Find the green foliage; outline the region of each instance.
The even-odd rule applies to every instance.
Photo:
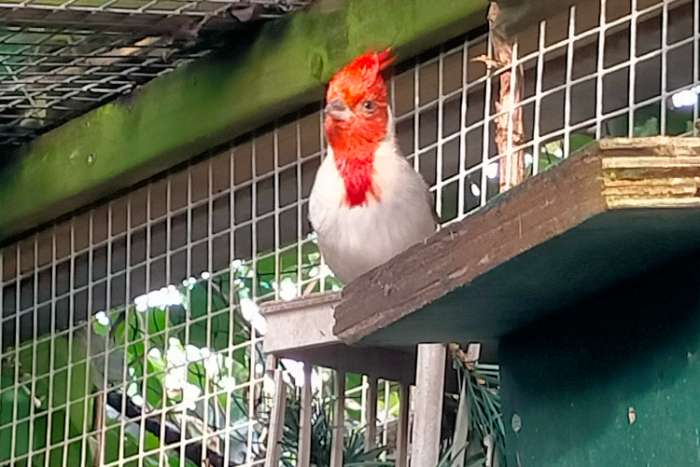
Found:
[[[549,141],[542,144],[540,148],[538,163],[538,172],[544,171],[556,165],[563,160],[565,143],[563,138]],[[576,132],[569,135],[569,154],[572,154],[594,141],[594,137],[590,134],[585,132]]]
[[[173,303],[141,300],[125,308],[98,314],[71,333],[41,338],[10,353],[0,372],[0,462],[54,445],[45,454],[50,465],[80,465],[81,453],[89,464],[94,454],[94,441],[84,444],[81,437],[86,430],[93,430],[93,404],[96,389],[121,388],[125,377],[128,383],[124,391],[129,398],[142,406],[145,413],[164,408],[164,419],[179,427],[179,417],[188,416],[193,420],[204,421],[204,404],[208,407],[208,424],[218,430],[225,419],[231,427],[247,427],[229,437],[233,451],[245,449],[249,441],[248,423],[251,416],[258,422],[251,425],[253,446],[256,459],[264,456],[265,417],[256,412],[262,407],[261,385],[247,385],[253,374],[260,376],[264,359],[260,343],[248,346],[253,336],[254,318],[241,309],[257,294],[265,299],[282,293],[280,286],[286,279],[296,285],[300,279],[311,284],[305,292],[338,289],[340,284],[321,270],[319,249],[312,240],[262,258],[254,265],[247,263],[234,264],[231,271],[197,280],[190,280],[168,290],[177,300]],[[472,467],[483,461],[482,438],[493,435],[502,453],[502,424],[497,393],[497,372],[482,370],[460,374],[472,400],[470,434],[466,466]],[[365,452],[364,429],[360,426],[362,375],[348,374],[346,380],[348,395],[346,412],[345,465],[360,467],[392,467],[394,462],[380,460],[387,455],[385,446]],[[115,463],[120,457],[139,454],[140,444],[145,452],[143,466],[159,465],[160,437],[148,431],[142,431],[139,424],[108,416],[105,421],[104,460]],[[316,397],[313,402],[312,425],[312,463],[319,467],[330,465],[332,422],[332,399]],[[299,394],[289,399],[282,444],[284,466],[295,466],[299,425]],[[388,399],[380,398],[378,412],[398,416],[399,398],[397,386],[393,384]],[[165,451],[166,463],[180,466],[180,451]],[[449,439],[444,441],[446,460],[455,457]],[[200,395],[215,392],[217,396],[202,400]],[[222,415],[220,420],[211,419],[211,413]],[[61,445],[68,438],[76,441]],[[198,434],[188,430],[187,437]],[[251,399],[255,409],[250,413]]]
[[[478,365],[474,368],[467,369],[462,366],[461,362],[455,361],[454,366],[457,372],[460,385],[460,398],[465,397],[468,404],[468,427],[466,439],[456,441],[452,438],[445,439],[443,453],[437,467],[479,467],[484,465],[486,453],[484,443],[488,440],[494,444],[494,457],[498,457],[498,465],[505,466],[505,429],[503,423],[499,392],[500,383],[498,367],[494,365]],[[463,454],[465,464],[459,465],[455,460]],[[464,420],[457,420],[454,424],[458,425]]]
[[[318,394],[313,400],[311,406],[311,444],[310,463],[318,467],[330,467],[333,421],[332,411],[333,398],[321,398]],[[344,465],[358,467],[393,467],[394,463],[390,461],[381,461],[380,457],[387,450],[384,446],[365,451],[364,428],[350,422],[346,427],[346,435],[344,441]],[[280,441],[282,463],[286,467],[294,467],[297,462],[298,441],[300,426],[300,410],[301,404],[299,396],[295,395],[288,398],[281,443]]]

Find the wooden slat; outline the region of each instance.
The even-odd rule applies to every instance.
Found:
[[[331,458],[330,467],[343,467],[344,440],[345,410],[345,372],[341,370],[336,371],[334,382],[334,398],[333,429],[331,451]]]
[[[571,157],[552,169],[529,179],[463,220],[445,227],[423,243],[414,246],[385,264],[364,275],[345,287],[341,301],[334,308],[335,324],[332,332],[347,344],[384,345],[401,345],[469,339],[494,339],[523,326],[554,309],[561,309],[620,280],[629,279],[647,267],[694,248],[700,231],[700,138],[654,138],[604,140]]]
[[[368,451],[372,449],[376,446],[377,436],[377,417],[378,387],[378,381],[377,377],[370,374],[367,378],[367,385],[365,397],[366,431],[365,429],[365,450]]]
[[[413,382],[415,377],[415,351],[411,352],[407,349],[391,349],[379,347],[357,347],[338,344],[297,350],[289,350],[276,354],[282,358],[287,358],[299,361],[309,361],[318,366],[334,369],[339,369],[360,374],[370,373],[387,380]]]
[[[310,467],[311,439],[311,423],[312,401],[311,374],[312,369],[310,364],[304,363],[304,385],[302,389],[300,417],[300,423],[298,447],[298,467]]]
[[[410,385],[401,382],[399,389],[399,397],[400,401],[398,421],[396,448],[396,456],[395,467],[408,467],[408,437],[409,419],[410,397]]]
[[[412,441],[411,462],[413,466],[436,466],[439,459],[439,448],[444,392],[444,377],[446,357],[446,347],[441,344],[423,344],[418,347],[417,372],[415,403],[415,411],[412,435]]]
[[[286,406],[286,385],[283,378],[283,372],[279,369],[274,369],[274,375],[275,393],[273,403],[270,422],[265,463],[265,467],[278,467],[280,458],[280,441],[282,437]]]

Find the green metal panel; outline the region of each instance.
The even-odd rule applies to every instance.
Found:
[[[225,54],[204,60],[155,80],[133,95],[103,106],[40,137],[17,154],[3,156],[4,165],[0,173],[0,240],[79,207],[167,168],[302,105],[320,99],[323,84],[335,70],[355,55],[369,48],[392,46],[400,58],[408,57],[473,28],[483,22],[487,0],[333,0],[319,2],[314,8],[267,24],[246,44],[235,45]]]
[[[697,254],[658,270],[647,271],[643,278],[628,282],[581,304],[557,314],[557,318],[544,321],[503,340],[499,353],[502,364],[504,419],[508,441],[509,465],[527,467],[637,467],[700,466],[700,273]],[[586,268],[586,258],[581,257],[580,267]]]

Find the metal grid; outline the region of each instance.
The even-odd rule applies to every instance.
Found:
[[[96,14],[109,13],[135,15],[145,14],[150,15],[149,22],[180,17],[186,17],[205,18],[220,17],[238,10],[257,10],[259,16],[271,18],[308,5],[309,0],[6,0],[0,3],[0,8],[11,10],[3,12],[0,18],[11,18],[15,21],[37,21],[37,17],[50,20],[56,17],[65,17],[66,12],[80,12],[84,18]],[[147,21],[142,18],[135,21]],[[94,17],[91,21],[98,20]]]
[[[2,252],[2,330],[0,345],[0,465],[93,465],[96,454],[107,465],[187,465],[192,456],[208,457],[207,447],[222,456],[224,465],[260,465],[263,454],[265,393],[271,390],[259,348],[265,324],[257,313],[257,302],[339,287],[322,264],[306,219],[308,194],[323,153],[322,115],[315,109],[259,131],[206,158],[151,181],[124,196],[7,246]],[[400,145],[435,193],[436,205],[444,224],[464,217],[500,191],[498,163],[503,158],[493,141],[500,72],[515,74],[522,65],[524,133],[520,146],[511,145],[507,154],[524,153],[528,175],[545,170],[587,142],[603,136],[638,136],[656,134],[694,134],[697,115],[699,1],[603,0],[546,21],[523,35],[515,48],[515,63],[487,74],[485,64],[471,60],[488,52],[489,36],[471,37],[443,46],[441,50],[401,66],[390,85]],[[101,421],[96,419],[94,407],[106,401],[112,407]],[[162,443],[152,436],[153,420],[158,422]],[[390,407],[391,391],[387,391],[379,414]],[[290,362],[288,374],[298,380],[299,367]],[[314,384],[320,389],[327,387],[321,371]],[[128,331],[115,331],[109,340],[102,335],[121,326]],[[348,386],[355,395],[360,382]]]
[[[309,4],[308,0],[65,0],[19,0],[0,2],[0,131],[0,144],[15,145],[29,140],[41,133],[117,96],[131,92],[135,87],[207,53],[218,45],[214,31],[231,30],[242,22],[276,17]]]

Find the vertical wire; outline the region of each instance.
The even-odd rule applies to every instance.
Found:
[[[596,98],[596,139],[601,139],[603,135],[602,129],[603,111],[603,96],[604,64],[605,36],[606,29],[605,25],[606,21],[606,0],[600,0],[600,15],[599,19],[597,63]]]
[[[569,156],[571,129],[571,87],[573,63],[574,49],[575,24],[576,16],[576,5],[572,5],[569,10],[568,21],[567,51],[565,84],[566,82],[564,106],[564,127],[565,131],[564,136],[564,146],[563,150],[564,158]]]

